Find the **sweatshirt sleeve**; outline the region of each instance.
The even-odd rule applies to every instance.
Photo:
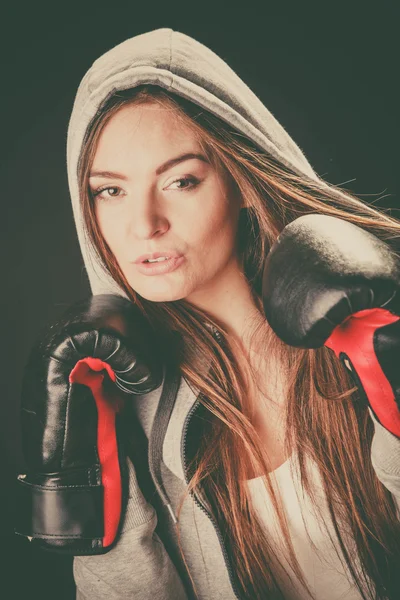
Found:
[[[127,461],[129,473],[129,498],[120,537],[113,549],[106,554],[93,556],[75,556],[73,563],[73,573],[77,589],[76,600],[188,600],[183,585],[173,564],[155,530],[157,523],[157,515],[154,507],[147,503],[138,485],[134,466],[128,457]]]
[[[375,431],[371,447],[371,462],[378,478],[381,482],[392,494],[396,502],[399,509],[399,519],[400,517],[400,439],[389,431],[379,423],[372,411],[368,409],[374,424]]]

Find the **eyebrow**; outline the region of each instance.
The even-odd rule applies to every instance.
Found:
[[[197,159],[209,164],[208,160],[203,154],[190,152],[170,159],[157,168],[156,175],[160,175],[177,164],[184,161],[191,159]],[[95,177],[112,178],[123,180],[129,179],[126,176],[119,173],[108,171],[91,171],[89,178]]]

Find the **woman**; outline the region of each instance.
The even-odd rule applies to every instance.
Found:
[[[275,335],[261,311],[261,275],[265,256],[282,230],[297,217],[311,212],[340,217],[390,241],[400,232],[399,222],[318,177],[296,144],[252,92],[221,58],[192,38],[169,29],[159,29],[126,40],[95,61],[80,84],[68,130],[68,176],[78,234],[93,294],[111,293],[123,295],[136,304],[155,328],[166,335],[178,332],[182,345],[175,355],[182,378],[162,436],[159,404],[161,387],[134,400],[134,414],[149,440],[156,435],[163,455],[160,464],[150,466],[156,488],[164,490],[171,507],[159,506],[156,494],[146,495],[137,480],[141,461],[130,462],[130,494],[123,528],[117,544],[103,556],[75,556],[74,571],[78,599],[123,598],[195,598],[279,598],[324,600],[397,597],[400,529],[396,505],[400,497],[400,440],[385,429],[357,399],[357,388],[330,349],[309,350],[288,346]],[[170,256],[164,267],[137,264],[147,252]],[[384,480],[384,471],[391,475],[391,486]]]

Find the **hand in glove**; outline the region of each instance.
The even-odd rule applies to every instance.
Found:
[[[267,255],[263,273],[263,305],[266,318],[277,335],[289,345],[305,348],[329,347],[352,373],[354,380],[380,423],[390,432],[400,438],[400,259],[386,243],[358,226],[338,218],[316,214],[310,214],[296,219],[285,227]]]
[[[100,554],[109,551],[116,540],[127,497],[126,458],[121,434],[123,401],[133,394],[144,394],[160,386],[162,381],[162,365],[159,355],[159,344],[154,333],[137,308],[129,301],[119,296],[99,295],[73,306],[32,350],[25,372],[22,390],[21,413],[23,450],[28,473],[18,476],[18,502],[16,532],[31,538],[32,542],[44,549],[77,555]]]

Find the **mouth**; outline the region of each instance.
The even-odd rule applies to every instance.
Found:
[[[136,266],[140,272],[146,275],[159,275],[169,273],[179,268],[185,260],[185,258],[182,254],[181,256],[165,258],[160,260],[155,260],[154,262],[150,262],[147,260],[136,264]]]
[[[182,254],[174,250],[163,249],[163,250],[153,252],[149,253],[143,254],[134,260],[135,263],[152,262],[159,261],[167,259],[176,258]]]
[[[141,262],[143,263],[147,263],[162,262],[170,259],[172,257],[166,256],[168,257],[162,257],[154,259],[146,259]]]

